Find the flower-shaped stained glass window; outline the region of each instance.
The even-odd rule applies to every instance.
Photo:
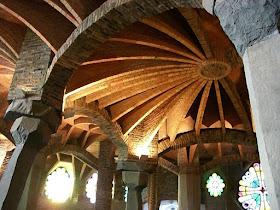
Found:
[[[73,181],[68,173],[65,168],[58,168],[50,174],[47,178],[47,180],[45,190],[45,194],[47,195],[48,199],[53,200],[51,201],[59,203],[63,203],[70,197],[71,197],[73,189]]]
[[[239,182],[239,191],[238,195],[239,195],[238,201],[243,205],[241,206],[245,209],[252,210],[269,210],[271,209],[269,203],[268,195],[264,181],[264,175],[261,166],[262,165],[258,163],[254,163],[252,167],[250,167],[248,171],[243,175],[241,180]]]
[[[223,190],[223,189],[225,186],[224,180],[218,175],[215,173],[214,173],[208,178],[206,186],[210,195],[216,197],[220,196],[222,194]]]

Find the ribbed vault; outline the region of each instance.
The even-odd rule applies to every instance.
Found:
[[[75,73],[67,88],[66,101],[72,101],[83,100],[88,104],[95,102],[99,108],[107,110],[113,122],[120,125],[124,138],[129,137],[129,142],[136,142],[143,147],[147,147],[155,137],[162,139],[168,137],[169,141],[173,142],[179,133],[193,130],[198,137],[203,129],[218,121],[218,126],[222,132],[222,136],[225,136],[228,121],[233,126],[237,125],[246,132],[246,138],[253,142],[254,137],[247,105],[248,99],[244,76],[242,70],[242,63],[240,58],[236,53],[232,45],[222,31],[217,20],[204,11],[188,8],[179,8],[143,19],[129,26],[111,38],[101,46],[97,48]],[[188,121],[189,117],[193,118],[193,122]]]

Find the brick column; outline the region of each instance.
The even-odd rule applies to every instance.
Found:
[[[38,106],[34,105],[35,102],[22,100],[20,101],[14,101],[10,106],[7,114],[11,119],[17,115],[13,110],[18,105],[22,107],[29,108],[33,105],[38,109],[42,108],[40,111],[35,109],[28,109],[34,113],[37,111],[39,111],[36,118],[32,117],[23,116],[16,119],[11,129],[11,132],[16,144],[16,148],[8,164],[0,183],[0,206],[4,209],[16,209],[21,197],[28,176],[32,165],[35,158],[38,152],[45,146],[46,146],[51,135],[56,130],[59,123],[61,119],[54,113],[49,113],[51,111],[40,105]],[[44,120],[45,114],[49,116],[53,116],[52,120],[57,123],[57,125],[51,126],[48,122]]]
[[[156,172],[149,174],[148,177],[148,204],[149,210],[156,210],[157,200],[157,196],[156,192],[157,194],[156,187]]]
[[[279,57],[280,39],[279,30],[280,4],[280,0],[264,0],[260,1],[246,0],[220,0],[215,3],[213,11],[219,19],[223,29],[235,46],[237,51],[243,58],[246,79],[256,130],[258,146],[260,155],[260,159],[263,169],[265,175],[265,179],[269,195],[270,204],[272,209],[280,209],[280,180],[279,175],[280,171],[279,158],[279,154],[280,146],[279,141],[280,131],[279,127],[280,111],[280,99],[279,95],[280,85],[280,73],[279,69],[280,65],[280,55]]]
[[[7,110],[5,117],[14,121],[11,132],[15,142],[16,148],[8,164],[0,183],[0,208],[5,209],[17,209],[21,197],[33,162],[37,154],[48,142],[52,133],[55,133],[61,121],[61,112],[54,108],[40,102],[41,97],[46,74],[50,62],[52,58],[52,53],[50,48],[34,33],[28,29],[17,61],[14,75],[8,96],[8,100],[12,101]]]
[[[124,199],[125,193],[125,186],[122,179],[122,172],[120,171],[115,171],[115,176],[114,183],[115,181],[114,194],[114,198],[112,204],[112,210],[124,210],[125,208],[125,203]]]
[[[114,168],[114,154],[115,148],[111,141],[102,141],[101,143],[100,141],[99,154],[99,162],[98,175],[97,188],[96,197],[95,210],[98,210],[111,209],[112,197],[112,185]]]

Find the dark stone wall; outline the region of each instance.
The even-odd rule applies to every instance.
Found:
[[[263,40],[268,36],[274,33],[278,28],[278,23],[280,15],[280,0],[223,0],[216,3],[214,10],[220,21],[222,27],[225,32],[229,38],[234,44],[238,53],[242,56],[244,53],[247,47],[251,46]]]

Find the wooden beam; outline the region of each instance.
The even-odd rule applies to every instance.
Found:
[[[205,110],[209,95],[213,80],[209,80],[206,85],[204,89],[204,91],[202,95],[198,111],[196,120],[195,125],[196,134],[199,135],[200,133],[202,123]]]
[[[189,49],[200,58],[203,60],[205,60],[206,59],[204,55],[196,45],[190,40],[186,34],[183,35],[183,34],[174,29],[175,28],[167,24],[162,20],[158,19],[160,18],[153,17],[152,18],[144,19],[141,21],[144,23],[166,34],[175,39],[181,43]]]
[[[209,39],[206,32],[205,32],[203,24],[201,19],[196,9],[192,8],[179,8],[180,13],[183,15],[192,29],[199,41],[201,46],[202,47],[207,58],[209,59],[213,58],[212,50],[211,47]]]
[[[216,93],[217,100],[219,112],[221,124],[221,126],[223,134],[225,134],[226,131],[225,126],[225,120],[224,115],[222,102],[220,90],[219,85],[217,80],[214,80],[214,84]]]

